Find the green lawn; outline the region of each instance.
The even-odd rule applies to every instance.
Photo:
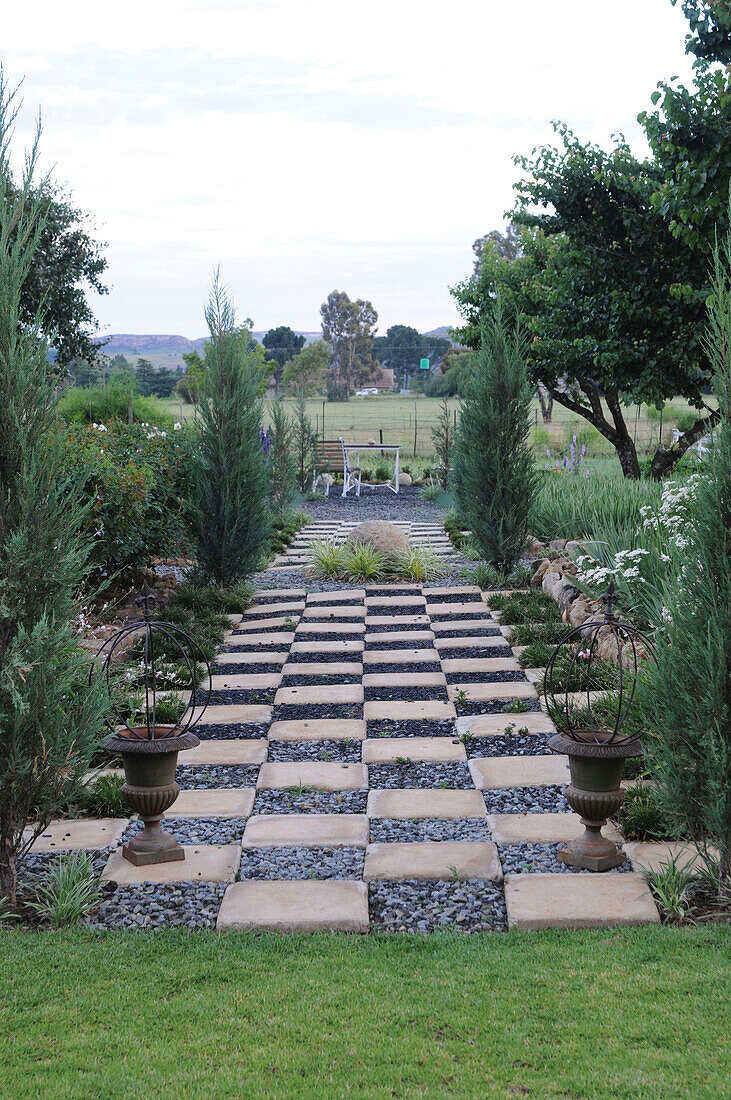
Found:
[[[588,933],[415,937],[275,936],[195,934],[0,933],[0,994],[2,998],[0,1098],[25,1098],[250,1098],[514,1097],[559,1098],[710,1098],[728,1097],[731,928],[676,930],[656,927]]]

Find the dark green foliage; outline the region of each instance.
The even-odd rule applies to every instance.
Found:
[[[272,370],[278,395],[284,366],[300,352],[305,343],[305,336],[296,334],[289,326],[280,326],[270,330],[264,335],[262,343],[266,351],[266,360]]]
[[[38,196],[45,186],[34,180],[38,140],[26,159],[22,185],[14,187],[9,172],[9,148],[14,117],[13,98],[0,69],[0,894],[15,904],[16,861],[68,798],[98,745],[109,706],[101,684],[88,684],[88,659],[76,642],[71,621],[78,611],[77,594],[89,567],[89,543],[85,535],[87,511],[78,492],[67,481],[62,441],[57,430],[54,397],[48,378],[43,316],[27,319],[23,311],[22,290],[37,259],[48,209]],[[25,825],[34,814],[36,818],[29,837],[24,837]]]
[[[453,457],[455,437],[455,431],[454,422],[447,398],[444,396],[437,418],[436,424],[432,431],[432,435],[437,461],[435,472],[442,489],[448,491]]]
[[[528,592],[517,592],[509,595],[493,594],[488,597],[488,605],[491,610],[500,612],[502,623],[507,625],[535,623],[560,623],[560,612],[556,603],[552,598],[537,590],[532,590]]]
[[[686,52],[693,53],[702,63],[718,61],[725,65],[731,64],[731,13],[727,0],[682,0],[683,15],[689,20],[691,33],[686,38]],[[670,0],[674,6],[679,0]]]
[[[247,329],[237,330],[234,307],[216,275],[206,311],[211,340],[206,349],[206,372],[198,408],[199,440],[194,476],[192,528],[197,545],[198,564],[204,575],[218,584],[229,586],[255,570],[268,535],[266,467],[261,436],[260,364]]]
[[[521,342],[517,335],[509,335],[504,326],[498,302],[494,315],[486,324],[474,371],[470,377],[461,411],[454,458],[454,490],[460,513],[471,529],[474,541],[483,560],[502,571],[509,572],[518,561],[525,545],[533,503],[538,491],[538,475],[528,441],[532,422],[531,400]]]
[[[307,414],[306,407],[306,398],[303,386],[298,386],[293,421],[293,446],[295,458],[297,484],[301,493],[307,492],[311,488],[314,466],[313,447],[316,437],[311,421]]]
[[[510,641],[512,645],[531,645],[535,643],[543,644],[553,647],[561,641],[569,631],[569,627],[558,618],[553,621],[535,623],[528,621],[522,623],[512,624]]]
[[[294,458],[295,428],[285,410],[283,401],[280,397],[274,399],[271,404],[270,424],[267,434],[266,469],[270,507],[275,518],[283,516],[293,503],[297,489],[296,471]]]
[[[722,416],[707,467],[707,476],[699,482],[684,536],[689,540],[681,572],[665,596],[669,615],[657,645],[658,663],[646,669],[643,697],[649,735],[646,746],[665,812],[703,848],[714,844],[720,851],[720,893],[731,894],[731,354],[731,232],[715,253],[714,285],[709,308],[708,352],[714,367],[714,389]]]
[[[84,810],[90,816],[106,818],[125,817],[129,815],[129,807],[122,793],[123,777],[115,774],[101,775],[91,784],[86,787],[86,796],[84,802]]]
[[[664,810],[662,800],[651,785],[638,784],[627,789],[625,800],[617,815],[620,829],[626,840],[632,841],[676,839],[680,834],[674,822]]]
[[[172,429],[173,421],[167,409],[153,397],[145,397],[136,392],[136,383],[132,386],[111,380],[107,386],[72,387],[64,391],[58,403],[59,414],[65,421],[75,423],[129,423],[130,403],[134,422],[152,424],[168,429]]]

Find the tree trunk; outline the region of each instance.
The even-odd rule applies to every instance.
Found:
[[[650,475],[653,480],[660,480],[669,473],[692,445],[712,431],[719,418],[718,411],[710,411],[710,415],[705,418],[699,418],[689,430],[680,436],[677,442],[669,448],[666,448],[660,443],[653,457],[650,468]]]
[[[633,440],[628,434],[627,437],[616,442],[615,445],[623,474],[627,478],[633,480],[640,480],[641,474],[636,449]]]
[[[537,392],[541,410],[542,418],[544,423],[550,423],[552,419],[553,403],[553,395],[539,382]]]
[[[0,848],[0,902],[5,899],[5,905],[14,908],[16,904],[17,882],[17,869],[15,852],[6,845]],[[0,905],[0,911],[4,907]]]
[[[588,401],[588,406],[579,398],[573,397],[568,393],[546,385],[546,389],[552,398],[565,407],[587,420],[613,445],[617,453],[624,476],[629,479],[636,480],[640,479],[640,471],[635,444],[628,430],[623,416],[619,392],[615,389],[607,389],[603,395],[612,417],[613,423],[607,420],[602,405],[599,389],[591,379],[583,377],[577,379],[581,391]]]

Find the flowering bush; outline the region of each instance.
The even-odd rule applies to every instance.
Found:
[[[169,433],[149,423],[108,426],[96,423],[89,425],[73,425],[65,431],[64,444],[69,487],[81,487],[82,497],[89,503],[88,522],[93,538],[93,559],[97,581],[124,570],[143,567],[154,556],[166,556],[179,550],[183,544],[189,487],[191,435],[185,428]]]
[[[545,469],[550,472],[567,473],[577,476],[589,477],[589,471],[585,464],[586,460],[586,444],[582,442],[578,447],[577,437],[574,433],[569,449],[569,456],[565,455],[561,461],[558,457],[552,457],[550,448],[546,448],[546,455],[549,461],[545,463]]]

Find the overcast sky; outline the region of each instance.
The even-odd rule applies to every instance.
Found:
[[[612,132],[622,130],[638,153],[645,149],[636,118],[660,78],[690,74],[683,43],[688,24],[668,0],[448,0],[349,0],[132,0],[104,5],[97,0],[43,1],[5,7],[0,28],[0,55],[11,82],[25,77],[19,141],[27,141],[38,106],[43,110],[45,158],[108,243],[110,295],[92,302],[105,332],[204,334],[202,308],[213,264],[219,263],[242,316],[252,316],[257,329],[283,324],[308,331],[319,328],[319,305],[333,288],[373,300],[382,333],[392,323],[410,323],[422,331],[458,320],[447,288],[471,271],[473,239],[503,226],[517,172],[510,158],[552,140],[551,119],[563,119],[583,138],[609,145]]]

